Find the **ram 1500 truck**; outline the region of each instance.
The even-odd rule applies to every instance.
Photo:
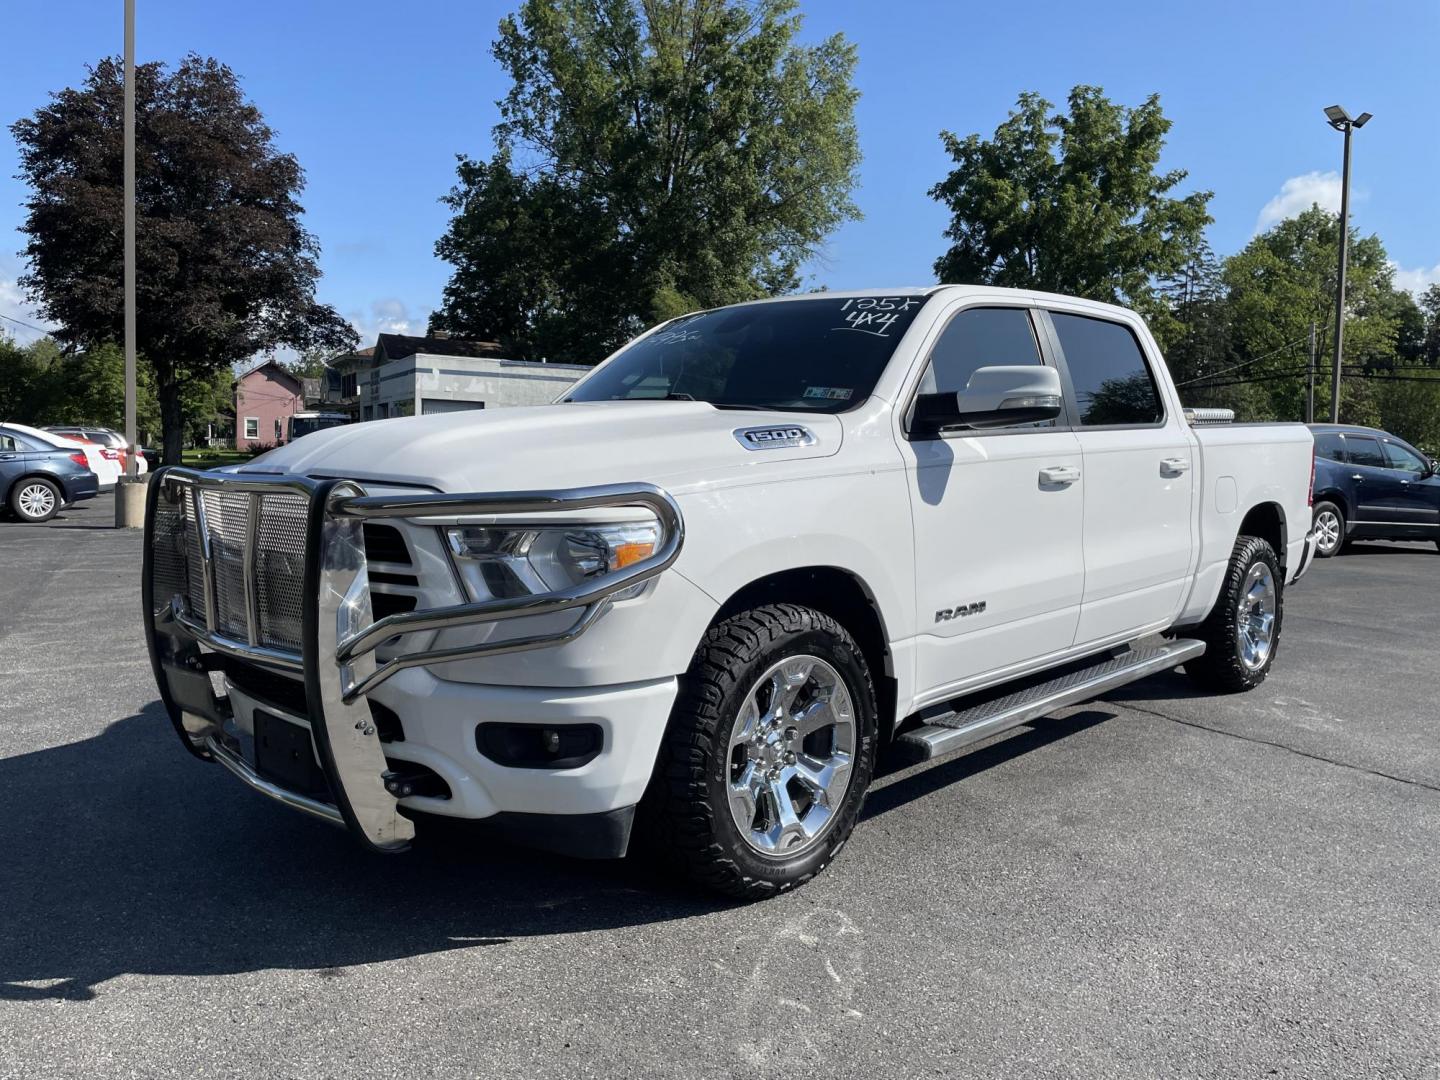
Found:
[[[1192,425],[1144,321],[1122,308],[1054,295],[973,286],[805,295],[698,312],[655,327],[612,355],[550,406],[394,419],[326,430],[225,471],[160,470],[149,485],[143,586],[146,633],[161,696],[184,747],[280,802],[346,828],[373,850],[401,850],[434,817],[485,819],[504,837],[576,855],[623,856],[634,834],[690,878],[737,896],[761,897],[803,882],[828,864],[855,826],[880,747],[897,742],[923,757],[944,754],[1151,673],[1177,667],[1218,693],[1256,687],[1276,660],[1285,590],[1309,565],[1312,437],[1304,425]]]

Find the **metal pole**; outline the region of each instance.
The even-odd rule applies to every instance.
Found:
[[[135,110],[134,32],[135,0],[124,0],[124,112],[123,153],[124,221],[123,230],[125,409],[124,422],[126,439],[131,450],[127,458],[127,476],[132,479],[137,477],[137,439],[136,302]]]
[[[1343,128],[1344,140],[1341,207],[1339,223],[1340,229],[1338,275],[1336,298],[1336,324],[1334,346],[1332,380],[1331,423],[1339,423],[1339,417],[1347,266],[1348,254],[1348,198],[1350,182],[1351,138],[1354,124],[1347,122]]]
[[[1314,422],[1314,403],[1317,357],[1317,326],[1313,319],[1310,325],[1309,356],[1305,410],[1305,422],[1309,424]]]

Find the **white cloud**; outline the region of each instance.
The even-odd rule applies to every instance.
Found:
[[[1397,290],[1409,291],[1418,299],[1430,285],[1440,283],[1440,262],[1429,268],[1406,269],[1392,262],[1391,267],[1394,273],[1394,285]]]
[[[1284,181],[1278,194],[1262,207],[1256,223],[1254,232],[1259,233],[1281,221],[1297,215],[1315,204],[1332,212],[1339,212],[1341,197],[1341,175],[1335,171],[1321,172],[1316,171],[1290,178]]]
[[[429,311],[423,311],[412,314],[403,300],[391,297],[371,301],[368,311],[354,310],[347,313],[347,318],[360,336],[360,347],[365,348],[374,345],[378,333],[392,333],[412,335],[424,335],[428,325]]]

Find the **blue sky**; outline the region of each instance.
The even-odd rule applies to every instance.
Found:
[[[1211,242],[1220,255],[1238,250],[1266,220],[1337,198],[1341,137],[1324,125],[1322,106],[1337,102],[1376,117],[1355,139],[1353,214],[1361,231],[1379,233],[1409,288],[1440,279],[1440,64],[1440,4],[1433,0],[1379,0],[1374,4],[1222,2],[1199,6],[1157,2],[978,4],[932,0],[802,0],[807,39],[842,31],[860,47],[858,124],[864,156],[856,199],[866,218],[841,229],[809,268],[812,283],[838,288],[929,282],[947,215],[924,192],[947,171],[938,131],[991,133],[1022,90],[1035,89],[1057,103],[1077,83],[1096,84],[1129,105],[1156,91],[1174,124],[1163,164],[1189,170],[1186,189],[1213,189]],[[307,221],[323,248],[321,296],[352,320],[368,339],[381,329],[421,332],[448,275],[431,250],[447,219],[437,199],[452,184],[455,154],[486,155],[505,79],[488,52],[496,23],[514,5],[504,0],[414,0],[402,5],[363,0],[249,0],[247,4],[138,0],[137,57],[172,61],[189,50],[227,61],[308,175]],[[49,91],[81,81],[85,63],[121,48],[121,0],[6,0],[0,36],[7,43],[0,78],[0,119],[5,125],[43,104]],[[15,289],[24,188],[16,179],[16,150],[7,132],[0,136],[0,314],[34,321]],[[6,323],[20,341],[36,335]]]

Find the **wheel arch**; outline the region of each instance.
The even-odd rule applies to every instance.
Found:
[[[874,679],[882,738],[890,738],[897,723],[897,683],[883,615],[873,591],[860,575],[839,566],[812,565],[790,568],[770,573],[751,581],[734,591],[720,607],[714,618],[715,623],[752,608],[772,603],[789,602],[812,608],[836,619],[856,640]]]
[[[1326,487],[1314,492],[1314,502],[1326,501],[1335,504],[1341,511],[1347,523],[1353,517],[1352,509],[1344,491],[1337,487]]]
[[[39,470],[25,473],[6,486],[0,493],[0,506],[10,507],[10,494],[24,483],[31,480],[42,480],[50,484],[58,493],[61,503],[65,503],[67,491],[65,486],[57,477]]]
[[[1288,527],[1283,507],[1272,501],[1258,503],[1249,509],[1242,521],[1237,535],[1246,536],[1253,536],[1266,540],[1274,550],[1284,570],[1287,556]]]

